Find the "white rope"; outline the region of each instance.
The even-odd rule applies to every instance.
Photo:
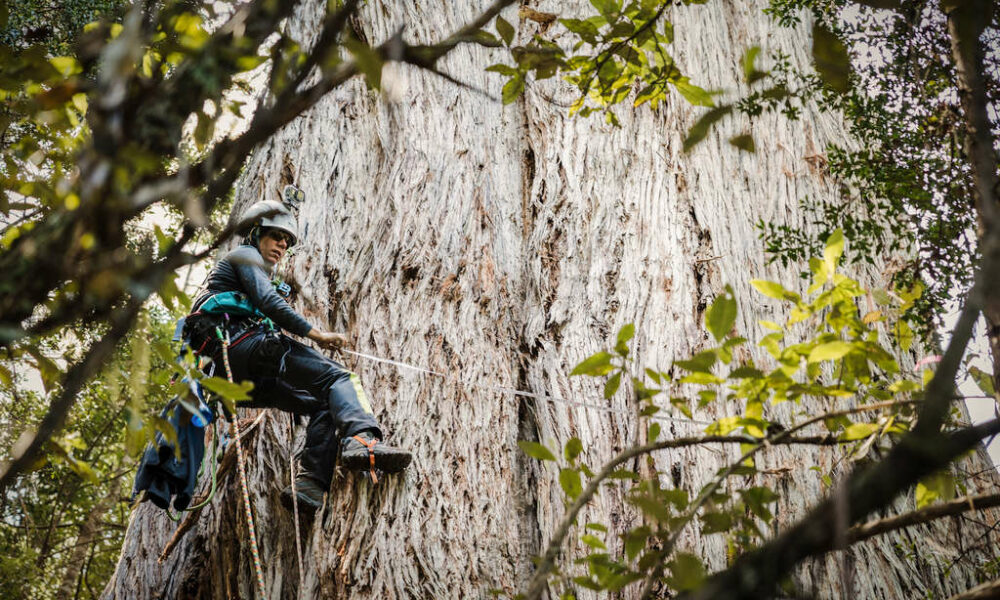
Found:
[[[295,459],[293,451],[294,441],[294,430],[293,423],[294,419],[289,414],[289,448],[290,486],[292,497],[293,512],[295,532],[295,543],[297,559],[298,573],[298,581],[299,585],[298,592],[299,598],[304,594],[304,571],[298,503],[297,498]]]
[[[369,360],[419,372],[425,374],[453,380],[466,387],[472,387],[511,394],[517,396],[605,412],[631,416],[635,413],[593,403],[570,400],[549,395],[529,392],[507,387],[481,384],[469,381],[463,381],[452,375],[399,361],[375,356],[367,353],[340,348],[341,352]],[[712,425],[712,422],[692,419],[653,415],[649,419],[661,421],[675,422],[692,425]]]

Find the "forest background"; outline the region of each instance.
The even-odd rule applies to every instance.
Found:
[[[490,69],[498,73],[498,90],[482,90],[509,104],[535,79],[559,75],[580,89],[580,102],[566,109],[573,118],[603,118],[613,125],[622,103],[655,106],[670,93],[706,109],[686,138],[691,147],[730,115],[779,111],[794,123],[804,102],[813,102],[843,114],[863,148],[847,142],[815,156],[816,167],[843,183],[838,202],[806,205],[820,233],[784,223],[759,223],[761,245],[776,261],[800,265],[804,277],[829,277],[839,261],[862,264],[893,254],[911,257],[895,266],[893,287],[884,291],[886,310],[858,327],[884,321],[892,333],[891,360],[913,353],[945,355],[941,365],[966,373],[977,386],[980,406],[994,404],[997,369],[962,351],[979,308],[991,309],[987,296],[966,303],[990,233],[991,204],[995,204],[998,67],[996,17],[989,3],[795,2],[775,0],[769,10],[776,28],[813,18],[815,72],[795,72],[782,56],[765,56],[752,47],[740,58],[749,92],[734,98],[697,87],[699,73],[684,73],[665,56],[674,33],[661,17],[667,4],[595,2],[577,19],[493,5],[482,23],[435,46],[372,46],[349,35],[350,2],[331,8],[327,54],[300,49],[292,32],[281,33],[282,10],[250,4],[257,28],[240,37],[225,29],[230,15],[248,6],[178,2],[131,12],[122,2],[21,2],[0,4],[3,109],[2,282],[0,310],[4,356],[0,365],[0,451],[5,461],[2,476],[0,592],[11,597],[98,596],[113,569],[128,517],[127,493],[137,454],[154,434],[171,430],[156,414],[174,391],[168,382],[175,352],[168,344],[174,319],[190,301],[184,276],[225,239],[232,187],[251,148],[344,79],[363,75],[373,88],[391,89],[382,66],[394,59],[436,72],[435,61],[460,43],[485,44],[510,53]],[[552,48],[541,38],[513,47],[507,14],[570,30],[594,50]],[[844,442],[896,443],[910,430],[849,420],[830,429]],[[609,394],[632,375],[613,350],[580,363],[579,373],[607,377]],[[960,477],[929,473],[920,485],[921,506],[961,494]],[[733,319],[724,292],[709,312],[708,327],[724,352]],[[944,315],[957,305],[969,306],[957,323],[960,348],[949,350]],[[264,79],[273,103],[248,98],[253,74]],[[766,422],[716,423],[715,435],[763,427]],[[220,124],[227,112],[241,119],[243,130],[223,139]],[[892,392],[923,394],[932,381],[921,378]],[[753,153],[753,131],[733,136],[732,145]],[[582,493],[568,474],[564,489],[572,501]],[[805,355],[830,342],[820,330]],[[693,375],[706,372],[703,364],[676,362]],[[627,359],[628,330],[620,334],[618,354]],[[962,40],[978,48],[962,66]],[[787,300],[785,292],[761,283],[764,293]],[[833,361],[855,350],[828,347]],[[986,119],[969,135],[966,124],[978,116]],[[541,448],[525,446],[537,459],[550,457]],[[951,377],[935,393],[951,396]],[[945,422],[948,410],[921,420]],[[321,74],[318,85],[308,78],[315,66]],[[962,72],[980,77],[969,86]]]

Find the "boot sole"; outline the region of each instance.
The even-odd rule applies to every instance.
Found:
[[[375,458],[375,468],[385,473],[396,473],[402,471],[411,463],[412,457],[409,453],[397,452],[380,452],[376,449]],[[360,456],[357,455],[353,456],[342,457],[342,467],[348,470],[359,471],[368,471],[371,466],[369,455],[365,454]]]

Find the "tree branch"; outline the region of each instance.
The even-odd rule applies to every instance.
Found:
[[[836,490],[795,525],[754,552],[744,555],[729,568],[710,577],[702,587],[681,597],[686,599],[711,600],[754,599],[769,595],[781,579],[803,559],[823,554],[835,548],[836,540]],[[912,433],[903,438],[884,460],[868,468],[855,471],[842,485],[847,487],[849,518],[853,522],[882,507],[921,478],[941,469],[986,437],[1000,431],[999,419],[948,434],[938,434],[929,438]]]
[[[996,580],[985,583],[959,594],[951,596],[948,600],[994,600],[1000,596],[1000,580]]]
[[[959,514],[967,511],[980,510],[1000,506],[1000,493],[964,497],[950,501],[929,506],[922,509],[853,526],[847,532],[848,543],[852,544],[887,532],[928,522],[944,517]]]

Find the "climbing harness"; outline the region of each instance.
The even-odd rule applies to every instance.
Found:
[[[495,386],[460,380],[456,376],[403,362],[376,356],[362,352],[354,351],[340,347],[339,351],[353,356],[426,374],[451,380],[463,386],[484,389],[497,392],[506,393],[516,396],[534,399],[604,412],[631,416],[635,413],[593,403],[576,401],[548,395],[529,392],[502,386]],[[660,421],[674,422],[692,425],[712,425],[712,422],[692,419],[653,415],[649,419]]]
[[[263,576],[263,571],[259,553],[249,495],[244,454],[240,440],[239,428],[237,415],[232,415],[231,426],[231,433],[236,449],[238,470],[240,481],[247,525],[249,533],[250,545],[259,593],[262,600],[267,598]],[[228,330],[223,337],[222,328],[217,328],[216,332],[221,340],[223,360],[229,382],[234,382],[228,353],[229,341]]]

